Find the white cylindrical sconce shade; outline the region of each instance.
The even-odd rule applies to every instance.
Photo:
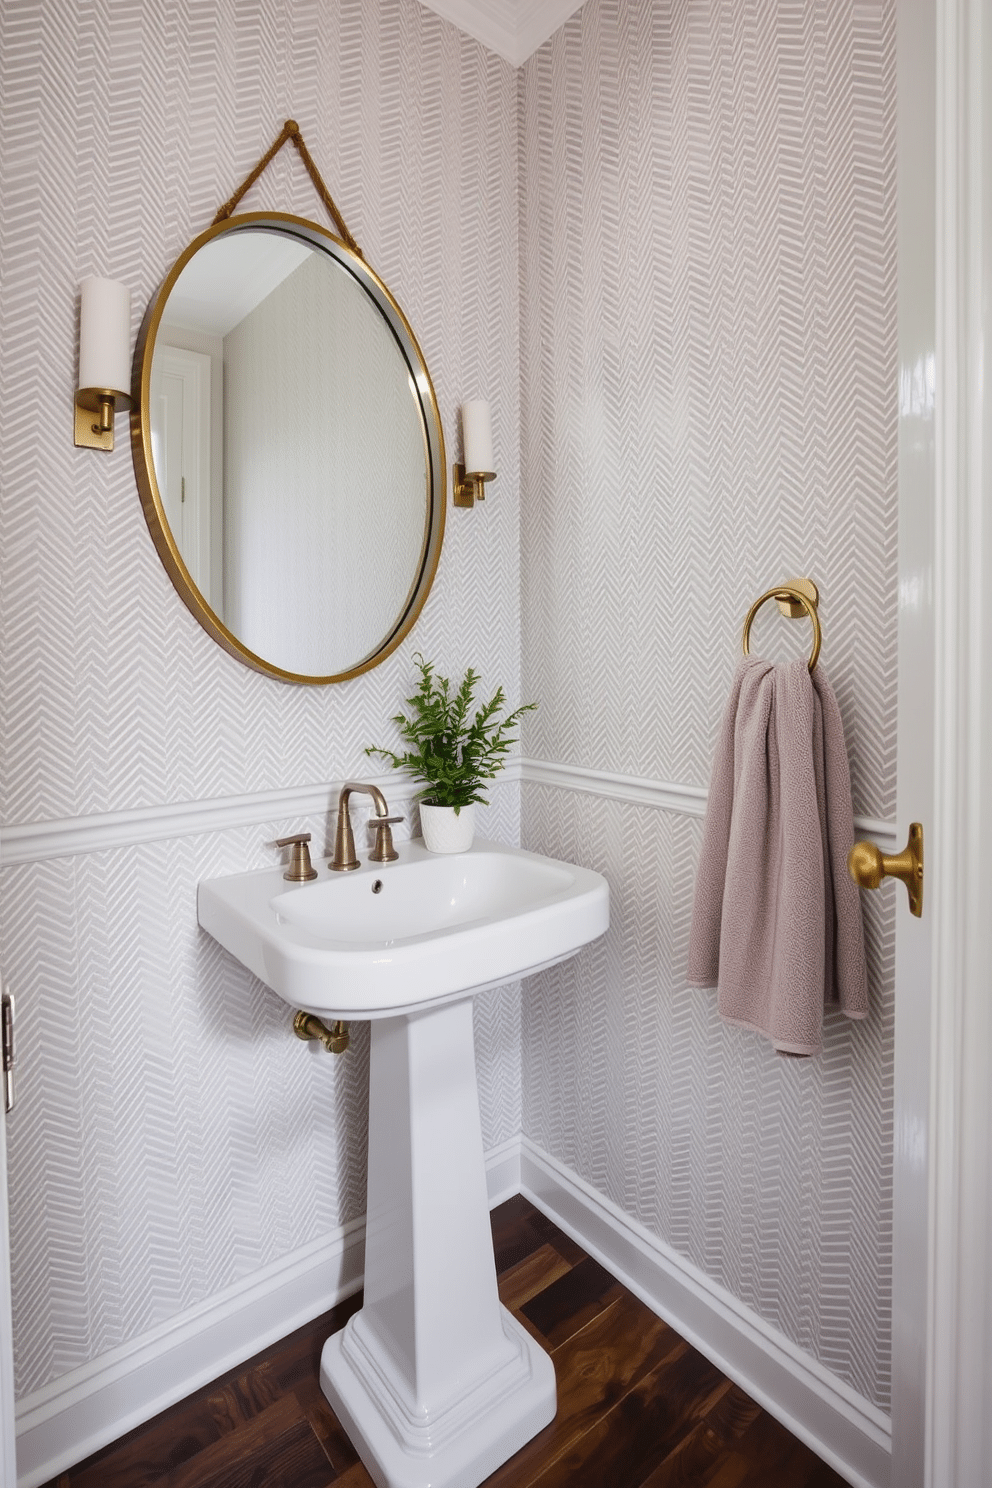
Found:
[[[490,411],[488,401],[477,399],[464,402],[461,407],[465,471],[469,474],[495,472]]]
[[[130,389],[130,291],[126,285],[102,277],[89,277],[80,283],[79,373],[77,386],[81,389],[101,389],[128,396]]]

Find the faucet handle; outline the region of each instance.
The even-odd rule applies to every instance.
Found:
[[[290,865],[282,877],[291,882],[303,882],[315,879],[318,875],[311,863],[308,845],[311,839],[311,833],[307,832],[275,840],[278,847],[292,846]]]
[[[373,862],[384,862],[395,861],[399,856],[393,845],[391,829],[392,825],[401,822],[405,819],[402,815],[370,816],[367,824],[373,828],[376,834],[376,839],[369,860]]]

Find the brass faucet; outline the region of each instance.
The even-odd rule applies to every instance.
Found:
[[[369,824],[376,830],[376,840],[369,860],[375,862],[395,861],[399,856],[392,843],[391,825],[403,820],[403,816],[390,816],[385,798],[376,786],[357,782],[348,782],[343,786],[339,798],[334,853],[329,868],[338,872],[356,869],[361,865],[356,852],[348,805],[351,793],[358,792],[370,795],[375,805],[375,816],[371,817]]]

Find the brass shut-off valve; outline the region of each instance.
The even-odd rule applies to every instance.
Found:
[[[298,1038],[307,1041],[318,1041],[329,1053],[340,1054],[346,1051],[351,1041],[347,1023],[337,1019],[329,1028],[315,1015],[300,1010],[294,1015],[293,1028]]]

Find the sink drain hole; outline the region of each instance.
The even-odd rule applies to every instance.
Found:
[[[372,892],[376,894],[380,893],[383,887],[382,879],[376,879],[372,885]]]

